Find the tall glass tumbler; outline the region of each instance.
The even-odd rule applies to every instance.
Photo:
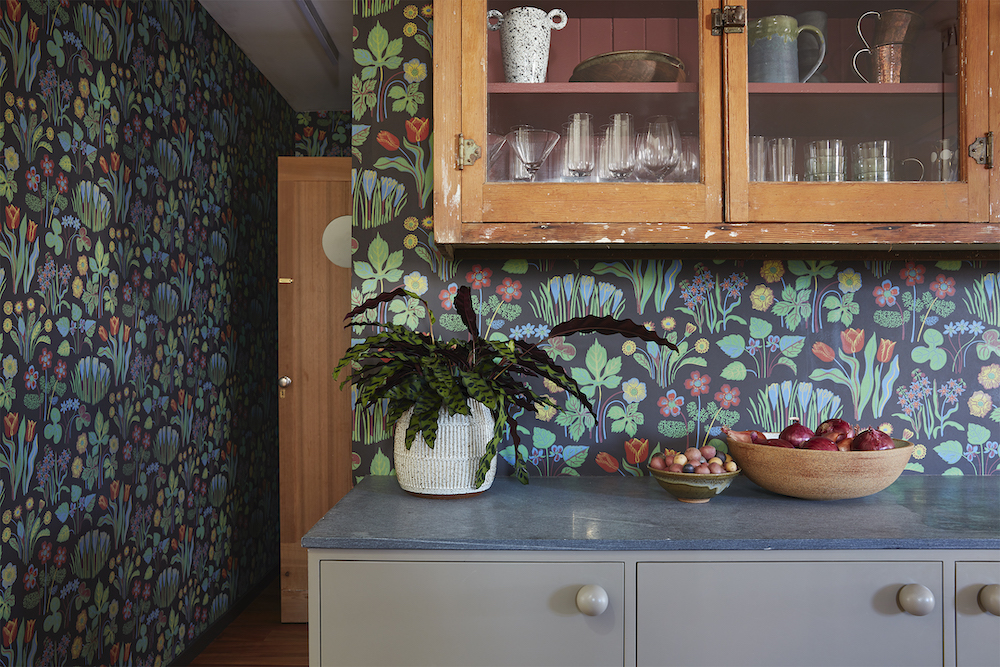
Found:
[[[797,181],[797,174],[795,156],[796,144],[795,139],[790,137],[779,137],[768,140],[768,181]]]
[[[635,138],[633,116],[628,113],[617,113],[612,115],[605,136],[608,163],[607,164],[608,169],[616,179],[623,180],[630,177],[634,172],[636,165]]]
[[[593,171],[595,164],[595,154],[592,116],[588,113],[574,113],[569,116],[569,120],[566,128],[565,155],[565,164],[570,175],[579,179],[585,178]]]
[[[763,136],[751,136],[749,139],[749,181],[762,181],[766,180],[767,149],[767,139]]]

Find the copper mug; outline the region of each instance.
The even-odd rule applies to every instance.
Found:
[[[911,47],[924,23],[923,17],[909,10],[899,9],[866,12],[858,19],[857,32],[865,47],[854,54],[853,66],[859,77],[867,83],[871,81],[858,69],[858,58],[863,54],[870,55],[872,78],[878,83],[901,83],[906,77]],[[875,34],[871,43],[866,39],[862,30],[862,22],[869,16],[876,16]]]

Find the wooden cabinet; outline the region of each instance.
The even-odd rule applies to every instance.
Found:
[[[690,665],[893,665],[1000,666],[1000,618],[985,611],[976,599],[983,587],[1000,580],[1000,565],[994,552],[978,550],[744,551],[602,552],[420,551],[310,549],[310,661],[312,665]],[[575,598],[583,586],[599,586],[609,601],[603,611],[580,604],[593,615],[582,613]],[[900,600],[900,590],[911,585],[926,587],[928,605],[919,610]]]
[[[708,1],[580,0],[556,3],[569,17],[564,29],[552,30],[548,77],[543,83],[506,83],[498,31],[488,30],[487,8],[505,12],[521,3],[510,0],[439,0],[435,4],[434,112],[435,124],[435,242],[446,249],[542,245],[550,249],[613,251],[618,248],[703,247],[738,249],[772,248],[953,250],[993,257],[1000,246],[1000,192],[990,193],[995,174],[967,155],[969,145],[992,130],[989,85],[998,76],[987,54],[1000,12],[999,0],[862,0],[741,0],[728,5],[744,8],[749,19],[821,9],[827,16],[827,53],[822,82],[778,83],[748,81],[748,30],[712,34],[714,3]],[[571,112],[589,112],[598,126],[620,111],[631,113],[639,126],[648,115],[672,114],[698,155],[698,172],[654,183],[639,168],[622,179],[601,174],[600,161],[588,177],[570,176],[562,166],[558,146],[532,182],[517,180],[517,160],[507,143],[491,163],[492,148],[512,126],[526,124],[559,131]],[[856,29],[864,12],[899,7],[920,13],[923,28],[909,53],[907,75],[901,83],[866,83],[853,71],[853,56],[863,46]],[[852,145],[869,140],[891,140],[896,153],[894,182],[855,181],[849,167],[842,182],[807,181],[806,144],[820,138],[840,138],[848,161]],[[677,55],[686,66],[683,82],[570,81],[577,63],[602,53],[645,49]],[[795,139],[797,182],[751,180],[749,153],[753,137]],[[931,181],[937,174],[938,142],[946,140],[960,153],[954,180]],[[479,146],[483,157],[467,165],[460,164],[460,146],[469,139]],[[953,75],[941,51],[948,39],[956,41],[958,70]],[[912,168],[917,159],[923,164],[924,180]]]

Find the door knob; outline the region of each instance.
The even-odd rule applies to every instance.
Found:
[[[978,594],[978,601],[982,609],[987,612],[996,616],[1000,616],[1000,584],[992,584],[982,587]]]
[[[581,613],[591,616],[597,616],[603,613],[607,608],[609,601],[607,592],[600,585],[585,585],[580,588],[576,596],[576,606]]]
[[[286,375],[279,378],[278,382],[279,388],[287,388],[292,382],[291,378]]]
[[[897,600],[901,609],[905,612],[915,616],[923,616],[933,612],[935,605],[935,598],[933,592],[925,586],[918,584],[909,584],[902,587],[897,594]]]

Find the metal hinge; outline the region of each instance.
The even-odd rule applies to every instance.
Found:
[[[717,36],[727,33],[742,33],[746,23],[746,8],[742,6],[732,6],[726,5],[722,9],[712,8],[712,35]]]
[[[969,157],[973,158],[978,164],[983,165],[988,169],[993,169],[993,132],[991,131],[986,133],[984,137],[977,137],[969,147],[968,152]]]
[[[480,147],[473,139],[466,139],[461,132],[458,136],[458,151],[457,168],[460,170],[464,169],[464,166],[471,166],[480,158],[482,153]]]

